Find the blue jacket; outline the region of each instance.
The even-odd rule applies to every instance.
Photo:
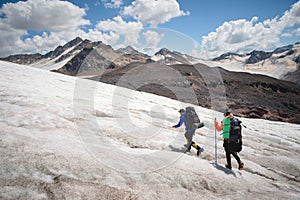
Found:
[[[184,123],[184,124],[186,128],[186,132],[192,132],[196,130],[193,128],[188,128],[190,129],[187,128],[188,124],[187,118],[185,117],[186,113],[185,111],[180,117],[180,121],[173,127],[178,128]]]

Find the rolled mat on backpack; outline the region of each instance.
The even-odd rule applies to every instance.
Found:
[[[194,123],[193,128],[196,129],[204,127],[204,123],[202,122],[200,123]]]
[[[230,121],[231,123],[230,118],[224,118],[223,121],[223,137],[224,139],[228,139],[230,136]]]

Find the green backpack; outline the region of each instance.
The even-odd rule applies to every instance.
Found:
[[[229,139],[230,135],[230,128],[231,124],[230,126],[231,121],[230,118],[224,118],[223,121],[223,138],[225,139]]]

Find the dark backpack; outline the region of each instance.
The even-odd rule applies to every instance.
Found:
[[[235,118],[232,118],[230,121],[230,135],[229,140],[231,144],[232,142],[232,150],[239,152],[242,150],[242,128],[241,123],[242,123],[239,119]]]
[[[187,126],[188,130],[190,128],[194,128],[194,129],[203,127],[205,125],[202,123],[200,123],[200,120],[194,108],[195,107],[186,107],[186,112],[185,116],[187,121]]]

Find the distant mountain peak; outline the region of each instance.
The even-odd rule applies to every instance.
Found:
[[[153,55],[166,55],[173,52],[171,52],[171,51],[166,48],[163,48],[161,49],[157,52]]]
[[[136,50],[131,46],[130,45],[125,48],[127,50]]]
[[[78,44],[82,43],[83,40],[79,37],[77,37],[75,38],[64,45],[62,47],[61,45],[59,46],[54,50],[49,52],[43,56],[43,58],[56,57],[60,55],[66,50],[73,47],[78,45]]]
[[[230,59],[235,56],[243,57],[245,56],[249,56],[249,58],[247,59],[245,64],[254,64],[266,59],[270,58],[274,54],[278,54],[286,52],[288,53],[285,55],[290,55],[294,53],[293,48],[300,43],[298,42],[293,45],[288,45],[281,47],[276,48],[274,51],[270,52],[254,50],[249,53],[241,54],[229,52],[223,54],[219,56],[212,59],[212,61],[219,61],[227,59]]]
[[[218,57],[216,58],[211,59],[214,61],[218,61],[231,58],[233,56],[237,56],[241,57],[245,56],[240,54],[229,52],[227,53],[225,53]]]
[[[273,52],[274,53],[282,53],[286,51],[288,51],[292,49],[294,45],[289,45],[281,47],[275,49]]]
[[[124,48],[120,48],[116,51],[119,53],[126,54],[130,54],[135,53],[138,51],[136,50],[131,46],[130,45]]]
[[[253,51],[249,54],[247,54],[251,56],[249,58],[246,62],[246,64],[253,64],[263,60],[267,59],[271,57],[273,53],[271,52],[257,51],[255,50]]]
[[[83,39],[79,37],[77,37],[75,38],[66,44],[74,44],[72,45],[77,44],[83,41]]]

